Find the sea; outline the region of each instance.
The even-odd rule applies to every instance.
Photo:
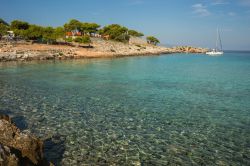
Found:
[[[144,56],[117,58],[89,59],[57,61],[6,62],[0,62],[0,113],[10,115],[15,124],[24,132],[32,133],[43,140],[45,156],[56,165],[133,165],[137,166],[168,165],[250,165],[250,52],[236,51],[227,51],[224,55],[214,57],[201,54],[168,54],[156,56]]]

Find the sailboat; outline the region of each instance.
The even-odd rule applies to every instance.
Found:
[[[219,29],[217,29],[217,37],[215,50],[214,48],[212,51],[206,52],[206,54],[212,56],[217,56],[225,54],[224,53],[222,50],[222,45],[220,36]]]

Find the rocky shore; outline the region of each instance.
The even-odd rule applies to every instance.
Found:
[[[34,44],[30,42],[0,42],[0,61],[36,60],[61,59],[67,59],[90,58],[97,58],[130,56],[145,55],[154,55],[176,53],[203,53],[207,51],[206,49],[189,47],[178,47],[170,48],[158,46],[151,45],[149,44],[123,43],[93,38],[90,46],[86,45],[79,45],[75,44],[67,45],[54,45],[38,44]]]
[[[0,166],[21,166],[25,165],[32,166],[53,166],[53,164],[48,162],[44,157],[43,150],[43,141],[42,141],[36,137],[29,133],[22,132],[12,123],[10,118],[6,115],[1,115],[0,113]]]

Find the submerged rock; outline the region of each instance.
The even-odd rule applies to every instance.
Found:
[[[11,121],[9,117],[5,115],[0,115],[0,165],[8,165],[12,166],[25,165],[37,165],[41,166],[46,165],[52,165],[45,160],[43,153],[43,141],[30,134],[27,134],[20,131],[15,125],[11,123]]]

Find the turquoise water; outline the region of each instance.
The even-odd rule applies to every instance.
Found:
[[[57,165],[205,165],[250,165],[250,52],[230,52],[220,57],[210,57],[203,55],[179,54],[143,57],[135,57],[112,59],[101,59],[62,61],[0,63],[0,112],[10,114],[16,123],[25,131],[34,133],[45,141],[46,156]]]

